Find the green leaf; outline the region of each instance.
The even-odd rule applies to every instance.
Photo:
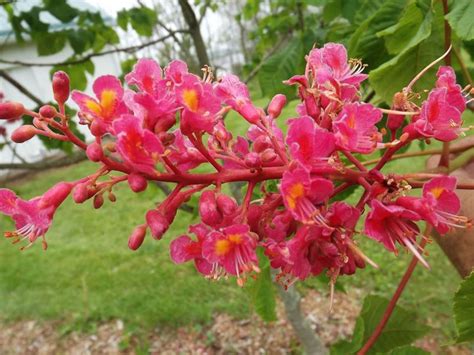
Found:
[[[368,64],[371,69],[375,68],[384,62],[389,58],[385,45],[384,40],[377,35],[377,33],[390,27],[397,23],[399,17],[406,5],[407,0],[387,0],[382,6],[363,22],[359,25],[357,29],[351,37],[349,41],[348,51],[351,57],[358,58],[363,58],[364,63]]]
[[[354,0],[350,1],[344,0],[330,0],[324,8],[323,13],[323,17],[324,21],[329,22],[340,16],[352,22],[356,13],[360,6],[361,0]]]
[[[474,271],[466,279],[462,281],[460,287],[456,293],[455,292],[453,309],[455,322],[458,335],[455,342],[459,343],[469,341],[474,341]]]
[[[81,54],[86,50],[90,48],[91,43],[94,39],[94,35],[89,31],[80,28],[76,30],[72,30],[68,32],[68,39],[71,46],[73,50],[76,54]]]
[[[406,9],[403,15],[398,23],[382,31],[377,33],[377,36],[384,38],[386,48],[390,54],[396,54],[400,53],[407,48],[411,48],[429,36],[431,32],[431,25],[432,17],[431,13],[425,14],[419,9],[415,0],[412,0]]]
[[[274,321],[277,319],[276,312],[276,306],[275,291],[272,279],[269,260],[263,254],[263,249],[259,248],[257,252],[259,259],[259,265],[260,271],[257,275],[256,280],[249,280],[247,286],[246,286],[250,294],[256,313],[266,322]]]
[[[122,29],[126,31],[128,26],[129,20],[128,10],[122,10],[117,13],[117,23]]]
[[[64,0],[45,0],[45,9],[51,13],[55,17],[64,23],[71,22],[78,14],[78,10],[72,7]]]
[[[351,341],[342,340],[333,345],[330,350],[330,355],[342,355],[353,354],[357,352],[363,345],[365,327],[364,326],[364,322],[362,318],[357,318]]]
[[[35,33],[34,39],[36,42],[38,55],[43,56],[51,55],[59,52],[65,47],[67,37],[66,33],[62,31],[46,33]]]
[[[429,20],[427,15],[423,24],[420,26],[419,31],[415,37],[405,49],[395,57],[369,73],[369,79],[370,83],[376,92],[385,102],[390,103],[394,94],[409,84],[410,81],[425,67],[444,53],[443,37],[442,32],[442,15],[437,8],[433,15],[433,20]],[[419,91],[430,88],[434,85],[436,68],[431,68],[417,83],[414,89]]]
[[[352,194],[358,190],[359,186],[360,185],[353,184],[355,185],[352,185],[343,191],[339,193],[330,200],[332,201],[344,201],[348,199]]]
[[[470,0],[457,0],[451,2],[452,7],[450,12],[445,16],[452,28],[461,39],[466,40],[470,40],[474,39],[474,1]]]
[[[371,353],[386,352],[405,345],[408,345],[428,332],[430,329],[427,325],[419,324],[416,320],[416,314],[412,311],[408,311],[396,305],[390,319],[376,342],[371,349]],[[377,296],[368,296],[364,301],[363,307],[360,316],[363,319],[365,328],[364,339],[364,344],[375,329],[383,315],[390,300]]]
[[[132,27],[139,35],[149,37],[153,34],[153,28],[156,24],[157,20],[155,11],[149,8],[145,7],[138,8],[133,8],[129,10],[130,23]]]
[[[295,89],[283,84],[283,81],[288,79],[296,73],[301,72],[304,65],[304,51],[302,43],[300,39],[294,39],[284,48],[269,58],[262,66],[261,70],[259,71],[258,78],[263,95],[269,97],[279,93],[283,93],[292,96],[294,95]]]

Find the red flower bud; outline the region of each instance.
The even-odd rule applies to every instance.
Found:
[[[98,120],[94,120],[91,124],[90,126],[90,130],[93,136],[94,135],[96,137],[100,137],[104,135],[106,132],[106,128],[104,124]]]
[[[268,112],[271,117],[276,118],[280,116],[282,110],[286,103],[286,96],[282,94],[278,94],[273,97],[268,107]]]
[[[102,161],[100,160],[104,157],[103,151],[101,145],[96,142],[95,142],[88,145],[86,150],[86,154],[89,159],[94,162]]]
[[[30,125],[23,125],[18,128],[14,131],[13,132],[11,136],[11,140],[16,143],[22,143],[29,140],[35,136],[37,132],[37,130],[34,126]]]
[[[260,157],[263,162],[266,163],[270,162],[276,159],[277,158],[277,154],[275,152],[272,148],[268,148],[260,154]]]
[[[137,250],[142,244],[146,235],[146,231],[147,227],[146,225],[139,225],[141,226],[137,226],[130,236],[129,239],[128,243],[128,247],[132,250]]]
[[[170,224],[168,220],[162,213],[157,210],[152,210],[147,212],[146,216],[146,220],[147,224],[150,228],[151,232],[153,238],[158,240],[161,239],[164,234],[168,229]]]
[[[73,187],[73,184],[65,182],[62,182],[57,184],[50,189],[42,196],[41,201],[44,205],[58,207],[65,200],[70,193]]]
[[[253,143],[253,150],[258,153],[262,152],[268,148],[272,147],[272,144],[269,137],[261,135],[263,136],[258,137]]]
[[[261,167],[262,162],[258,153],[252,152],[251,152],[245,156],[244,161],[247,167],[252,168],[257,168]]]
[[[24,106],[20,103],[16,102],[3,102],[5,103],[0,103],[0,119],[4,119],[9,120],[18,118],[23,115],[25,110]]]
[[[405,119],[405,115],[389,114],[387,120],[387,128],[391,130],[396,130],[401,127]]]
[[[86,183],[83,183],[76,185],[74,189],[73,190],[73,196],[72,194],[73,200],[77,203],[82,203],[93,196],[95,193],[95,191],[89,187],[90,186]]]
[[[68,100],[70,92],[70,81],[68,76],[64,71],[59,71],[54,73],[52,80],[53,94],[54,92],[54,98],[58,104],[62,105]]]
[[[223,218],[222,214],[220,212],[217,208],[216,198],[215,191],[211,190],[205,190],[201,195],[199,202],[199,213],[203,222],[208,225],[213,226],[221,223]]]
[[[40,108],[39,112],[42,117],[48,118],[52,118],[56,116],[57,115],[57,111],[56,110],[53,106],[49,105],[45,105]]]
[[[116,202],[117,199],[115,194],[111,191],[110,191],[108,195],[108,198],[110,202]]]
[[[98,209],[102,207],[104,203],[104,201],[103,194],[98,194],[94,196],[93,203],[93,207],[96,209]]]
[[[158,135],[158,137],[163,145],[165,147],[170,145],[174,142],[175,138],[175,135],[172,133],[164,132],[160,132]]]
[[[234,198],[231,197],[224,194],[218,194],[216,198],[217,207],[218,209],[222,214],[227,216],[230,215],[236,211],[238,207],[237,203]]]
[[[147,187],[148,183],[146,179],[141,175],[137,174],[130,174],[128,177],[128,183],[130,187],[131,190],[137,193],[140,192],[144,191]]]
[[[251,103],[247,103],[242,106],[242,107],[238,109],[238,112],[250,123],[254,124],[260,121],[260,113]]]

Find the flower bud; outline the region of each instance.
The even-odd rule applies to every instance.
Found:
[[[43,195],[41,199],[41,203],[45,205],[57,207],[61,205],[64,200],[68,197],[73,187],[73,184],[65,182],[62,182],[55,185],[51,188]]]
[[[95,120],[91,123],[90,128],[90,133],[96,137],[102,137],[106,132],[106,128],[104,124],[98,120]]]
[[[103,194],[97,194],[96,196],[95,194],[93,201],[93,205],[94,209],[99,209],[103,206],[104,202]]]
[[[252,124],[256,124],[260,119],[260,113],[251,103],[247,103],[242,106],[242,107],[238,109],[238,111],[248,122]]]
[[[270,148],[265,149],[260,155],[262,162],[267,163],[268,163],[276,159],[277,158],[277,154],[275,153],[274,149]]]
[[[199,213],[203,222],[208,225],[213,226],[221,223],[223,218],[223,217],[219,210],[218,212],[216,200],[215,191],[211,190],[205,190],[201,195],[199,202]]]
[[[251,152],[247,154],[244,159],[245,165],[250,168],[257,168],[261,167],[262,162],[261,161],[259,154],[254,152]]]
[[[52,118],[56,116],[57,115],[57,111],[56,110],[53,106],[49,105],[45,105],[40,108],[39,112],[42,117],[48,118]]]
[[[282,94],[278,94],[273,97],[268,107],[268,113],[271,117],[276,118],[280,116],[282,110],[286,103],[286,96]]]
[[[100,144],[96,142],[95,142],[88,145],[86,150],[86,154],[89,160],[96,162],[101,161],[104,155],[103,152],[102,148]]]
[[[21,126],[15,130],[13,132],[11,136],[11,140],[16,143],[22,143],[29,140],[35,136],[37,132],[37,130],[34,126],[30,125],[25,125]]]
[[[259,137],[253,142],[253,150],[258,153],[262,152],[267,149],[273,146],[270,140],[267,136],[263,136],[263,135]]]
[[[403,115],[393,114],[389,114],[387,120],[387,128],[394,131],[401,127],[404,122],[405,118],[405,116]]]
[[[109,191],[108,196],[109,201],[112,202],[116,202],[117,199],[115,194],[111,191]]]
[[[77,203],[82,203],[94,195],[95,191],[92,189],[90,189],[87,183],[83,183],[76,185],[74,189],[73,190],[73,200]]]
[[[238,207],[236,200],[233,198],[224,194],[218,194],[216,198],[217,207],[218,209],[222,214],[226,216],[230,215],[236,211]]]
[[[137,226],[129,237],[128,246],[131,250],[137,250],[142,244],[146,235],[146,231],[147,227],[146,225],[139,225],[141,226]]]
[[[154,127],[154,132],[158,134],[158,133],[167,131],[176,123],[176,119],[174,115],[167,115],[169,116],[164,116],[159,118]]]
[[[158,135],[158,137],[163,145],[165,147],[170,145],[174,142],[175,138],[175,135],[172,133],[164,132],[160,132]]]
[[[137,193],[140,192],[144,191],[147,187],[148,183],[146,179],[141,175],[131,173],[128,177],[128,183],[132,191]]]
[[[54,73],[52,80],[52,84],[54,96],[55,101],[62,105],[68,100],[70,92],[70,81],[68,75],[62,71],[58,71]]]
[[[4,119],[9,120],[18,118],[23,115],[25,110],[24,106],[20,103],[16,102],[3,102],[5,103],[0,103],[0,119]]]
[[[151,232],[153,238],[158,240],[161,239],[164,234],[168,229],[170,224],[168,220],[162,213],[157,210],[149,210],[146,215],[146,220],[147,224],[150,228]]]

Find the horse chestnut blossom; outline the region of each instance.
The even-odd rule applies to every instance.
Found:
[[[430,237],[421,232],[420,223],[425,222],[443,234],[454,228],[468,228],[472,223],[466,218],[458,215],[460,206],[456,191],[456,178],[434,173],[404,174],[387,170],[386,165],[397,151],[414,141],[432,139],[449,143],[463,132],[461,115],[469,98],[457,83],[451,67],[439,67],[436,85],[421,103],[410,101],[403,91],[395,95],[391,110],[382,109],[361,101],[359,90],[367,75],[362,73],[364,67],[358,60],[348,60],[346,49],[340,44],[330,43],[309,53],[305,72],[288,79],[287,84],[295,86],[300,102],[292,118],[285,123],[279,117],[287,101],[284,95],[275,95],[266,110],[255,105],[246,86],[237,76],[228,74],[216,79],[207,67],[202,78],[190,73],[185,62],[173,61],[163,69],[153,59],[140,59],[131,72],[125,76],[125,86],[115,77],[108,75],[97,78],[93,86],[95,97],[70,89],[67,74],[60,72],[53,76],[53,91],[58,107],[43,107],[37,112],[28,111],[21,103],[0,102],[0,117],[9,120],[24,115],[33,116],[33,125],[20,127],[13,135],[15,141],[25,141],[37,134],[72,143],[87,153],[87,157],[99,166],[96,172],[79,180],[60,183],[39,197],[25,202],[8,189],[0,189],[0,211],[15,221],[17,231],[4,233],[16,242],[26,239],[29,246],[39,238],[44,239],[56,210],[69,194],[79,204],[91,199],[94,208],[100,208],[107,199],[115,201],[114,189],[118,184],[127,183],[133,192],[142,192],[150,182],[172,183],[175,187],[159,205],[150,204],[150,209],[131,231],[128,247],[136,251],[146,241],[147,234],[157,241],[166,237],[180,206],[198,194],[199,221],[170,243],[171,259],[177,264],[193,261],[198,272],[214,280],[227,275],[236,278],[239,285],[260,272],[258,255],[263,255],[277,271],[277,280],[287,287],[296,281],[324,273],[329,277],[332,288],[340,275],[351,275],[367,265],[378,267],[360,248],[359,242],[367,237],[381,244],[387,252],[397,253],[401,248],[410,251],[427,267],[421,244]],[[64,106],[69,97],[78,105],[79,123],[89,128],[94,139],[90,142],[81,141],[69,128]],[[246,190],[241,202],[226,193],[224,186],[235,182],[243,182]],[[353,205],[340,200],[345,190],[359,186],[359,201]],[[248,127],[247,134],[241,137],[228,129],[237,118]],[[365,156],[381,150],[381,157],[371,169]],[[422,188],[422,196],[410,195],[410,189]],[[382,128],[383,115],[388,115],[388,127]],[[286,123],[288,127],[287,134],[281,129]],[[235,110],[234,118],[226,114]]]

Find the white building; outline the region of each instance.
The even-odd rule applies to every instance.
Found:
[[[73,51],[70,47],[66,47],[58,53],[50,56],[38,56],[35,44],[27,40],[24,44],[18,44],[10,27],[4,10],[0,6],[0,59],[12,61],[18,60],[26,62],[45,63],[55,63],[63,61],[72,55]],[[50,67],[25,66],[0,63],[0,69],[5,70],[11,76],[44,102],[52,101],[52,94],[50,76]],[[38,161],[49,155],[57,153],[53,151],[47,151],[38,139],[36,138],[17,146],[17,153],[29,162]],[[119,57],[115,53],[102,56],[94,57],[92,60],[95,66],[95,75],[111,74],[119,75],[121,71]],[[25,106],[33,108],[37,105],[0,76],[0,91],[3,92],[6,100],[22,102]],[[0,163],[7,163],[18,162],[8,147],[4,147],[0,152]],[[21,0],[14,5],[19,9],[25,11],[41,1],[39,0]],[[88,2],[81,0],[70,0],[72,7],[97,11]],[[50,16],[45,16],[42,20],[49,23],[53,27],[63,26],[58,20]],[[9,134],[22,123],[21,122],[6,125]],[[91,93],[92,80],[88,80],[87,92]],[[85,132],[83,126],[81,131]]]

